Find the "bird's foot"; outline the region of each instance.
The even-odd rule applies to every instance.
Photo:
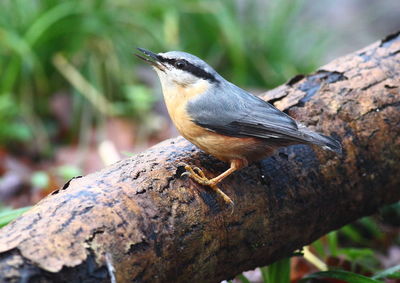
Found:
[[[218,188],[217,183],[215,179],[208,179],[205,175],[203,171],[198,167],[192,167],[189,165],[183,163],[179,164],[184,167],[186,170],[181,176],[187,176],[194,180],[196,182],[200,184],[205,186],[209,186],[212,189],[223,198],[223,199],[232,209],[233,211],[234,204],[230,197],[226,195],[223,191]]]

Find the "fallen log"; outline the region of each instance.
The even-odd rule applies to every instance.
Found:
[[[312,242],[326,233],[374,212],[383,205],[399,201],[400,194],[400,31],[366,48],[333,61],[311,75],[295,77],[285,84],[265,94],[265,98],[300,121],[314,129],[341,140],[344,148],[343,157],[302,144],[281,149],[268,159],[245,168],[224,180],[220,188],[236,202],[233,214],[213,191],[179,175],[185,170],[177,164],[184,162],[204,168],[207,176],[214,176],[226,169],[227,165],[205,154],[180,137],[163,142],[136,156],[123,160],[96,173],[74,179],[41,201],[29,211],[0,231],[0,282],[131,282],[218,282],[255,267],[269,264]]]

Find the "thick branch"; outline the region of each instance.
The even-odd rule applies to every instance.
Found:
[[[203,153],[182,138],[168,140],[136,156],[119,162],[99,172],[74,180],[39,203],[30,211],[0,231],[0,281],[18,282],[23,279],[34,282],[110,282],[111,265],[116,269],[117,282],[217,282],[257,266],[268,264],[291,253],[328,232],[365,215],[374,213],[380,206],[400,200],[400,51],[400,35],[398,33],[360,51],[335,60],[312,75],[296,77],[284,85],[265,94],[267,98],[299,120],[318,130],[341,139],[344,147],[343,157],[304,144],[281,149],[273,156],[259,163],[254,164],[226,179],[220,187],[233,199],[236,205],[233,214],[210,189],[197,185],[187,178],[179,178],[184,169],[176,166],[181,161],[204,168],[207,176],[216,176],[228,166]]]

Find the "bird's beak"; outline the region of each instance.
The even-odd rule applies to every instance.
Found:
[[[161,56],[157,54],[143,48],[136,48],[146,56],[138,55],[140,54],[135,54],[137,57],[143,60],[147,63],[152,65],[154,67],[163,71],[164,71],[165,67],[161,60],[162,58]]]

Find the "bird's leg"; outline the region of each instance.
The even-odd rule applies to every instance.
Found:
[[[187,171],[181,175],[187,175],[191,178],[198,183],[202,185],[208,186],[211,188],[223,198],[225,202],[232,206],[233,206],[233,201],[222,191],[218,188],[217,184],[234,172],[246,166],[247,165],[247,161],[238,159],[231,160],[230,168],[221,174],[214,178],[210,179],[207,178],[200,168],[196,167],[192,167],[186,164],[184,166]]]
[[[248,165],[248,163],[246,160],[238,159],[232,159],[230,163],[230,168],[221,174],[216,177],[209,180],[209,186],[213,185],[217,185],[219,183],[224,179],[236,171]]]

